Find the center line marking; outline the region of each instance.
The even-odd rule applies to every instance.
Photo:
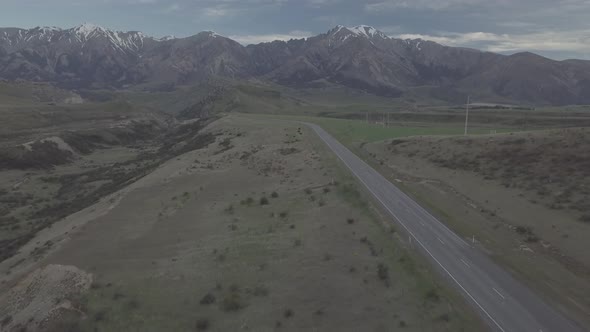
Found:
[[[505,299],[505,298],[497,289],[493,288],[492,288],[504,301]]]
[[[336,150],[331,143],[327,141],[317,129],[318,128],[323,131],[323,129],[316,125],[311,125],[312,129],[349,169],[367,189],[381,204],[418,243],[426,252],[450,277],[461,289],[491,321],[500,331],[505,332],[504,328],[495,320],[492,316],[458,280],[454,276],[432,253],[416,236],[406,225],[389,207],[375,192],[344,159],[341,155],[336,152]],[[368,165],[357,156],[353,154],[353,156],[360,160],[362,164]],[[333,139],[336,143],[341,145],[345,152],[347,149],[341,144],[334,139]],[[446,228],[450,233],[451,231]],[[349,153],[353,153],[348,150]],[[330,136],[326,133],[329,138]]]

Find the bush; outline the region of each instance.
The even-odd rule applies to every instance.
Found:
[[[244,205],[251,205],[254,201],[254,199],[250,197],[246,198],[246,199],[241,201],[241,204]]]
[[[523,235],[524,234],[531,234],[532,232],[530,228],[528,227],[521,226],[517,226],[515,229],[515,231],[519,234]]]
[[[279,196],[279,195],[275,190],[273,193],[272,191],[271,197],[274,198],[278,198]]]
[[[260,205],[267,205],[269,204],[269,200],[265,197],[261,197],[263,198],[260,198]]]
[[[256,296],[268,296],[269,292],[269,290],[264,286],[261,285],[254,288],[253,295]]]
[[[323,190],[324,193],[328,193],[332,190],[328,187],[325,187]]]
[[[284,219],[288,216],[288,212],[286,211],[282,211],[284,212],[280,212],[279,217]]]
[[[312,189],[310,188],[306,188],[305,191],[305,193],[309,195],[313,193]]]
[[[385,286],[389,286],[389,276],[388,267],[382,263],[379,263],[377,267],[377,274],[380,280],[381,280],[387,285]]]
[[[102,310],[98,312],[94,315],[94,320],[98,322],[99,321],[104,321],[106,319],[107,313],[105,310]]]
[[[437,319],[441,321],[448,322],[450,321],[450,317],[448,313],[443,313],[445,314],[441,314]]]
[[[209,305],[215,303],[216,299],[214,295],[210,293],[208,293],[200,300],[200,304],[203,305]]]
[[[354,224],[355,220],[352,218],[348,218],[347,221],[348,224]]]
[[[430,289],[427,293],[426,291],[425,297],[427,300],[431,300],[431,301],[435,302],[439,301],[440,297],[436,289]]]
[[[5,326],[12,322],[13,319],[11,315],[7,315],[9,316],[4,317],[0,323],[1,328],[2,327],[6,327]]]
[[[210,325],[210,321],[206,318],[200,318],[202,319],[198,319],[195,325],[197,331],[205,331],[209,329]]]
[[[289,308],[287,308],[284,312],[284,316],[285,318],[289,318],[293,316],[294,314],[293,310]]]
[[[229,293],[223,300],[221,306],[224,311],[229,312],[233,311],[237,311],[243,308],[245,306],[244,305],[240,296],[239,293],[234,291],[234,292]]]

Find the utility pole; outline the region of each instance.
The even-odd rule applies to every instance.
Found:
[[[467,99],[466,110],[465,125],[465,129],[464,134],[466,137],[468,133],[468,122],[469,112],[470,96],[469,95]]]

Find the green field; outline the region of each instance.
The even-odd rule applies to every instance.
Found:
[[[388,139],[413,136],[434,135],[441,135],[448,136],[464,134],[464,127],[457,124],[449,124],[441,125],[425,123],[419,124],[398,125],[386,127],[380,124],[371,123],[367,123],[363,121],[316,117],[309,116],[253,115],[248,115],[252,117],[262,117],[266,118],[270,117],[283,120],[303,121],[318,124],[345,145],[354,146],[364,142],[369,143]],[[485,134],[490,134],[490,128],[471,128],[469,133],[478,135]],[[501,128],[496,132],[505,132],[514,131],[514,129]]]

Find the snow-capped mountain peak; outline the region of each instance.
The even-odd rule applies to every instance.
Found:
[[[372,39],[374,38],[389,39],[389,37],[380,31],[370,26],[364,25],[360,25],[353,27],[346,27],[342,25],[339,25],[329,31],[328,35],[341,41],[344,41],[352,37],[360,37]]]
[[[347,29],[349,30],[356,34],[360,36],[365,36],[371,38],[375,37],[388,38],[385,34],[378,30],[373,27],[364,25],[360,25]]]
[[[110,30],[108,30],[100,26],[90,23],[85,23],[72,29],[75,34],[82,40],[86,40],[97,34],[103,33],[103,34]]]

